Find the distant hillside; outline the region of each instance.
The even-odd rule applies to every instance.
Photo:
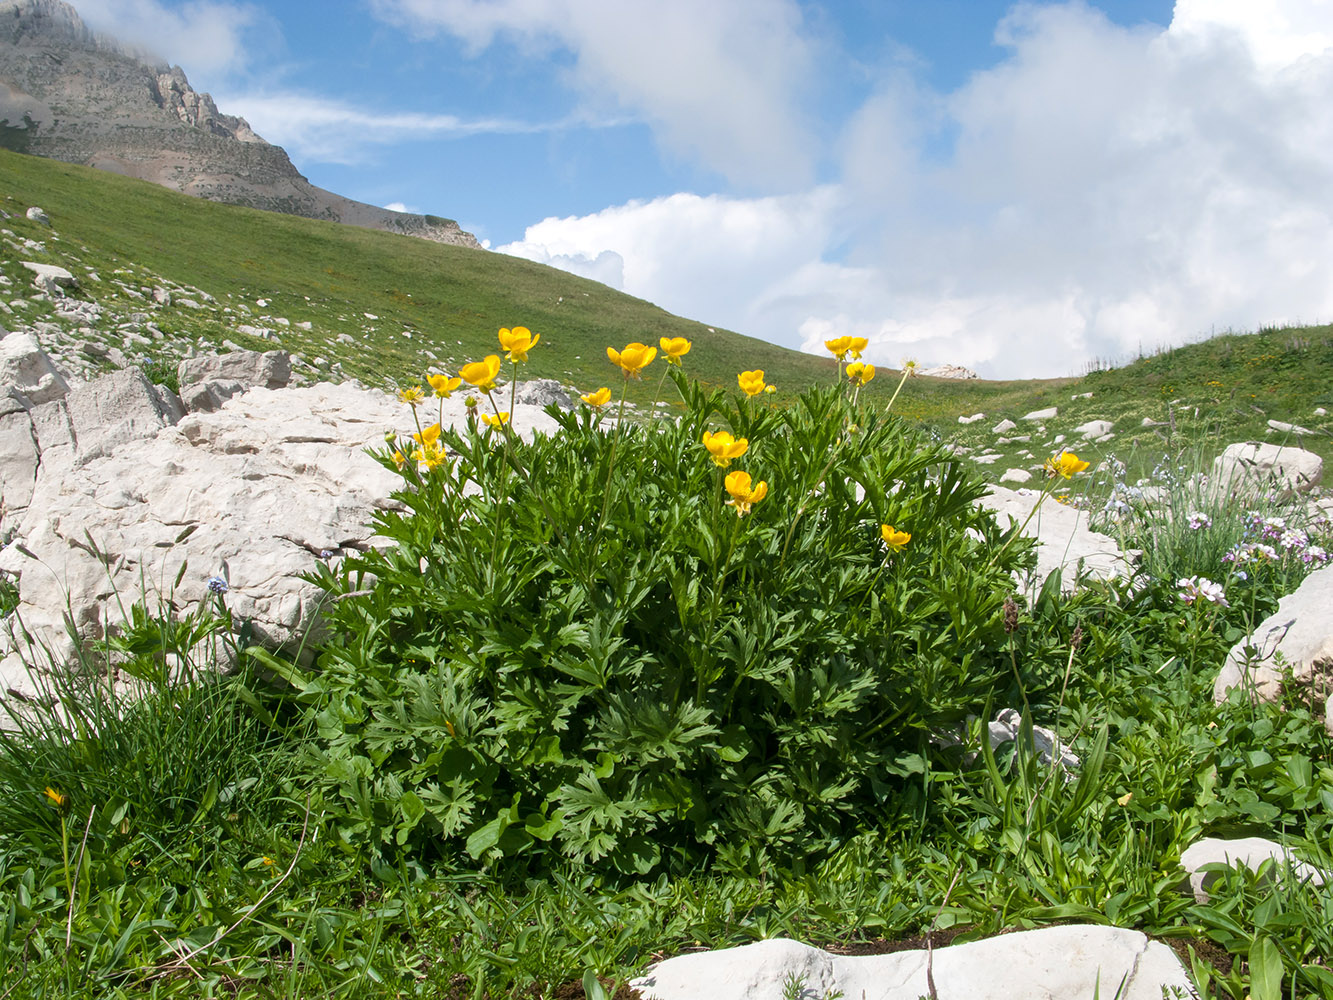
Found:
[[[620,383],[620,372],[606,359],[606,346],[684,336],[695,342],[685,368],[691,375],[734,389],[741,369],[765,368],[780,401],[818,380],[833,379],[833,362],[680,317],[591,280],[518,258],[195,199],[134,179],[0,150],[0,207],[12,217],[0,220],[0,326],[36,328],[44,344],[60,335],[69,361],[116,366],[112,348],[136,364],[151,360],[171,364],[186,351],[223,349],[226,340],[251,350],[281,347],[300,356],[294,369],[306,379],[352,377],[374,387],[417,382],[427,367],[442,371],[498,351],[497,329],[525,324],[543,337],[524,372],[530,378],[552,378],[583,391]],[[72,296],[97,305],[102,313],[95,323],[60,315],[59,305],[33,293],[33,275],[19,264],[24,260],[64,266],[81,279]],[[646,405],[654,399],[660,363],[653,377],[631,384],[631,399]],[[41,206],[51,218],[49,227],[23,217],[28,206]]]
[[[111,38],[92,32],[64,0],[0,0],[0,147],[85,165],[145,180],[200,198],[426,238],[438,242],[478,248],[477,240],[451,220],[391,211],[351,200],[311,185],[296,169],[283,149],[263,141],[243,118],[221,114],[210,96],[193,91],[182,68],[154,63]]]

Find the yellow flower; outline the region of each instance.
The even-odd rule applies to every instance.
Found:
[[[398,394],[400,400],[414,407],[424,399],[424,391],[420,385],[401,390]]]
[[[440,437],[442,428],[440,424],[436,423],[426,428],[422,432],[413,434],[413,440],[419,444],[428,447],[435,446]]]
[[[463,366],[459,373],[463,380],[485,392],[489,392],[495,388],[495,381],[501,366],[500,358],[496,355],[489,355],[483,361],[471,363]]]
[[[854,362],[847,366],[846,371],[848,378],[858,386],[863,386],[875,378],[875,368],[873,364]]]
[[[713,462],[720,467],[724,468],[728,466],[733,459],[741,457],[748,450],[748,439],[743,438],[735,439],[729,432],[721,431],[715,433],[705,431],[702,438],[702,442],[710,454]]]
[[[618,351],[608,346],[607,351],[608,358],[615,364],[621,367],[627,377],[639,377],[642,371],[655,357],[657,353],[657,348],[649,347],[637,342],[627,344],[623,351]]]
[[[602,407],[610,400],[611,394],[609,387],[602,387],[592,393],[579,396],[582,401],[595,409]]]
[[[912,537],[910,533],[896,529],[891,525],[881,523],[881,538],[891,552],[900,552],[910,541]]]
[[[862,337],[850,337],[848,347],[854,359],[860,359],[862,351],[866,349],[868,345],[868,338]]]
[[[516,327],[511,330],[506,328],[499,329],[498,336],[501,346],[507,351],[506,358],[513,362],[527,361],[527,352],[536,345],[540,338],[540,334],[534,335],[525,327]]]
[[[56,808],[62,809],[68,805],[69,799],[67,795],[63,794],[51,787],[47,786],[44,793]]]
[[[1051,476],[1059,475],[1065,479],[1070,479],[1075,474],[1083,472],[1088,468],[1090,463],[1079,459],[1075,453],[1063,451],[1045,461],[1045,468]]]
[[[1128,792],[1125,794],[1117,798],[1117,804],[1122,807],[1125,807],[1129,805],[1133,798],[1133,792]]]
[[[274,859],[264,855],[261,859],[261,863],[266,867],[273,867],[276,863]]]
[[[400,450],[395,450],[393,454],[392,458],[399,471],[405,466],[407,459]]]
[[[462,384],[462,379],[457,377],[451,378],[443,374],[435,374],[427,376],[427,380],[437,397],[446,399],[450,397],[453,391],[457,390]]]
[[[767,496],[768,484],[763,480],[752,488],[750,474],[742,471],[733,471],[726,476],[725,487],[731,498],[726,503],[735,507],[738,516],[743,516],[750,512],[752,505],[761,501]]]
[[[766,391],[765,375],[763,370],[743,371],[738,376],[738,383],[741,390],[745,392],[748,397],[752,397]]]
[[[482,420],[490,427],[496,428],[504,426],[510,419],[510,411],[501,411],[498,415],[482,414]]]
[[[853,337],[847,336],[842,336],[840,337],[825,341],[826,349],[840,361],[845,361],[848,353],[852,350]]]
[[[662,337],[659,342],[662,351],[666,357],[667,364],[682,366],[681,358],[691,350],[692,343],[684,337],[670,338]]]

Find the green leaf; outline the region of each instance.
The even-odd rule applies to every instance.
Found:
[[[1280,950],[1271,938],[1264,936],[1251,946],[1249,954],[1249,962],[1251,978],[1251,995],[1254,1000],[1282,1000],[1282,986],[1284,967]]]

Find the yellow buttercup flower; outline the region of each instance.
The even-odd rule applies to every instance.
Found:
[[[840,361],[846,360],[847,354],[851,351],[852,347],[853,338],[849,336],[842,336],[824,342],[827,350]]]
[[[726,491],[731,495],[727,503],[735,507],[738,516],[743,516],[750,512],[752,505],[763,500],[768,492],[768,485],[764,480],[752,487],[750,474],[743,471],[733,471],[727,475],[724,483]]]
[[[482,419],[489,427],[498,428],[503,426],[510,421],[510,411],[501,411],[498,415],[482,414]]]
[[[414,407],[424,399],[425,395],[422,387],[418,385],[410,388],[401,390],[398,394],[400,400]]]
[[[495,388],[495,381],[501,366],[499,355],[489,355],[483,361],[466,364],[460,369],[459,374],[463,380],[485,392],[489,392]]]
[[[400,450],[395,450],[392,456],[392,459],[399,470],[403,469],[407,461],[407,459]]]
[[[607,351],[608,358],[615,364],[621,367],[627,377],[639,377],[643,369],[656,357],[657,347],[650,347],[637,342],[627,344],[623,351],[618,351],[608,346]]]
[[[873,379],[876,371],[873,364],[854,362],[847,366],[846,373],[849,379],[858,386],[863,386]]]
[[[592,393],[579,396],[582,401],[595,409],[599,408],[608,403],[611,397],[611,393],[609,387],[602,387]]]
[[[684,337],[670,338],[662,337],[659,342],[662,351],[666,358],[667,363],[672,365],[681,366],[683,356],[689,352],[693,344]]]
[[[522,362],[527,360],[527,352],[536,345],[540,338],[540,334],[533,335],[526,327],[516,327],[511,330],[506,328],[500,329],[498,333],[499,342],[506,351],[506,358],[513,362]]]
[[[46,786],[44,794],[48,798],[57,809],[62,809],[68,805],[69,800],[68,796],[60,792],[49,786]]]
[[[1045,461],[1045,468],[1051,476],[1059,475],[1065,479],[1070,479],[1073,475],[1083,472],[1088,468],[1090,463],[1079,459],[1075,453],[1063,451]]]
[[[862,337],[848,337],[849,343],[848,348],[853,358],[860,359],[862,353],[868,346],[868,338]]]
[[[730,465],[731,461],[742,456],[748,450],[748,439],[743,438],[735,439],[729,432],[721,431],[715,433],[705,431],[702,438],[702,442],[710,454],[713,462],[720,467],[724,468]]]
[[[427,380],[438,398],[450,398],[451,394],[461,386],[463,380],[458,377],[451,378],[443,374],[427,375]]]
[[[912,537],[910,533],[896,529],[891,525],[881,523],[881,537],[890,552],[900,552],[910,541]]]
[[[427,447],[434,446],[438,441],[440,437],[442,429],[440,424],[436,423],[424,429],[422,432],[413,434],[413,439],[419,444]]]
[[[747,397],[752,397],[766,391],[765,375],[763,370],[743,371],[738,376],[738,382],[740,389],[746,393]]]

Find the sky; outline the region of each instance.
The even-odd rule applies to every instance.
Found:
[[[961,365],[991,378],[1061,377],[1226,331],[1333,319],[1333,0],[821,0],[72,0],[85,21],[183,66],[193,86],[282,147],[312,183],[367,203],[455,218],[489,247],[591,277],[681,315],[816,354],[835,335],[867,336],[870,362]]]

